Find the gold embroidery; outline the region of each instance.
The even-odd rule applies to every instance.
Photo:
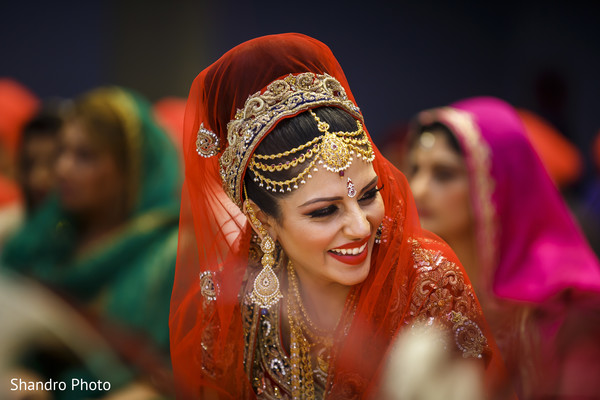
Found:
[[[205,271],[200,274],[200,279],[201,293],[205,298],[207,302],[216,300],[217,296],[217,287],[213,279],[213,272],[209,271]]]
[[[200,353],[201,368],[206,375],[214,379],[223,375],[225,369],[220,365],[219,360],[214,357],[215,338],[219,333],[219,326],[218,321],[214,320],[207,324],[204,330],[201,332]]]
[[[271,309],[261,309],[248,301],[246,294],[252,290],[252,283],[257,272],[257,266],[249,266],[239,295],[240,299],[246,299],[241,305],[242,318],[245,344],[244,361],[246,371],[255,392],[262,399],[292,399],[293,388],[292,381],[294,373],[293,359],[284,348],[281,338],[282,324],[280,307],[284,307],[283,301]],[[325,398],[327,383],[334,357],[323,343],[310,342],[310,357],[304,359],[299,367],[303,369],[312,368],[314,392],[314,398]],[[347,335],[355,313],[355,296],[352,292],[347,299],[347,305],[340,321],[343,327],[343,334]],[[301,321],[299,309],[292,311],[297,321]],[[285,270],[279,265],[277,269],[281,278]],[[306,398],[307,393],[302,392],[302,398]],[[285,265],[284,261],[277,264]],[[302,387],[305,383],[301,378]],[[301,325],[295,327],[302,329]]]
[[[449,316],[450,320],[453,324],[453,329],[455,341],[457,345],[462,352],[464,358],[472,357],[481,358],[483,353],[487,347],[487,340],[478,325],[464,316],[459,312],[451,311]]]
[[[232,201],[241,208],[242,202],[242,180],[248,163],[253,151],[267,133],[283,118],[295,115],[303,111],[321,106],[337,106],[348,112],[362,122],[362,116],[358,107],[348,98],[342,85],[334,78],[326,74],[303,73],[298,75],[289,75],[285,78],[272,82],[262,94],[259,92],[249,97],[243,109],[237,111],[234,119],[228,123],[227,128],[229,145],[219,160],[221,177],[224,190]]]
[[[215,357],[216,345],[216,339],[219,335],[221,330],[220,322],[215,307],[215,302],[204,297],[205,301],[202,301],[202,319],[206,322],[204,328],[200,334],[200,344],[199,355],[200,365],[204,373],[213,379],[223,376],[230,367],[230,361],[225,357]],[[223,350],[227,355],[233,352],[234,343],[226,343]],[[205,276],[211,276],[211,273]]]
[[[247,295],[252,289],[252,283],[258,273],[258,267],[249,266],[248,271],[241,289],[240,298],[244,300],[241,305],[245,344],[244,355],[245,369],[255,392],[262,399],[291,399],[291,366],[289,358],[286,354],[280,339],[280,325],[279,306],[271,309],[262,309],[249,301]]]
[[[410,307],[410,313],[415,320],[429,325],[435,321],[451,326],[456,345],[464,357],[476,357],[481,358],[482,354],[487,351],[487,340],[478,325],[472,321],[481,319],[481,312],[477,303],[471,286],[465,282],[463,274],[459,266],[445,258],[441,251],[423,248],[418,240],[410,239],[415,268],[417,274]]]
[[[203,157],[208,158],[218,154],[220,147],[220,142],[219,138],[216,134],[209,130],[205,128],[203,123],[202,123],[197,134],[196,146],[196,150],[199,155]]]

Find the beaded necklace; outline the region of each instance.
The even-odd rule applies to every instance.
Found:
[[[314,399],[314,386],[315,372],[326,383],[334,347],[334,333],[318,328],[310,318],[303,303],[299,288],[298,281],[291,259],[288,263],[288,274],[291,292],[287,297],[287,303],[291,337],[290,346],[290,351],[292,367],[292,398],[297,399]],[[354,290],[346,300],[345,309],[354,301]],[[311,352],[316,354],[314,369],[312,364]],[[341,315],[336,324],[337,327],[342,319]]]

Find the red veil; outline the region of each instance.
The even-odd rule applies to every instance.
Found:
[[[249,96],[265,89],[268,84],[287,75],[308,72],[330,75],[340,82],[350,100],[356,104],[343,71],[328,47],[315,39],[299,34],[281,34],[254,39],[235,47],[198,75],[191,88],[185,114],[184,135],[185,181],[183,185],[179,250],[170,317],[172,360],[179,398],[212,398],[207,393],[214,393],[215,398],[247,399],[255,397],[244,366],[244,344],[240,300],[240,290],[247,266],[251,230],[243,214],[222,188],[217,156],[205,158],[196,153],[196,137],[201,125],[218,136],[222,152],[227,142],[227,125]],[[499,385],[502,378],[502,364],[467,278],[453,252],[435,236],[421,230],[414,202],[405,177],[375,150],[374,167],[384,188],[381,192],[385,205],[386,215],[382,241],[374,250],[371,271],[366,281],[354,288],[356,309],[352,324],[336,356],[329,376],[327,398],[363,398],[373,394],[388,348],[399,329],[410,324],[417,316],[441,317],[451,310],[461,311],[477,323],[489,340],[486,355],[489,386]]]

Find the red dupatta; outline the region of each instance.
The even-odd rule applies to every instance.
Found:
[[[330,75],[343,85],[349,100],[356,104],[342,69],[328,47],[315,39],[299,34],[290,33],[257,38],[235,47],[198,75],[190,90],[185,117],[184,136],[185,179],[182,197],[178,262],[171,306],[171,353],[179,398],[221,398],[242,399],[255,397],[244,366],[244,345],[240,301],[240,288],[246,272],[251,231],[244,215],[222,188],[217,156],[201,158],[196,151],[197,131],[207,129],[215,133],[221,144],[220,155],[227,142],[227,126],[249,96],[262,91],[272,82],[288,75],[308,72]],[[479,325],[488,339],[487,356],[488,383],[490,388],[499,386],[503,378],[501,362],[467,278],[455,255],[441,240],[421,230],[414,202],[405,177],[375,150],[376,156],[373,165],[385,189],[381,191],[386,210],[382,244],[376,245],[368,278],[355,288],[354,320],[335,358],[328,380],[327,398],[364,398],[374,394],[387,352],[397,332],[418,317],[446,318],[452,310],[463,312]]]

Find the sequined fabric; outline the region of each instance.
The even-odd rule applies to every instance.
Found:
[[[483,316],[474,295],[471,285],[466,283],[460,267],[443,256],[441,252],[427,248],[428,239],[417,240],[410,239],[415,271],[413,285],[414,289],[406,301],[410,311],[407,319],[398,323],[408,327],[417,323],[434,324],[447,332],[454,345],[450,350],[465,358],[488,358],[491,354],[487,339],[476,321],[482,320]],[[247,299],[247,293],[253,289],[251,283],[258,272],[258,268],[248,268],[249,273],[239,297],[244,300],[241,309],[244,332],[245,352],[245,367],[254,391],[259,399],[292,399],[291,380],[292,367],[288,349],[284,343],[283,337],[286,332],[283,325],[281,308],[285,301],[280,302],[278,306],[269,310],[259,308]],[[315,381],[315,398],[320,399],[325,397],[327,385],[327,376],[319,366],[317,360],[313,360]],[[285,280],[285,271],[279,267],[278,272],[280,281]],[[347,321],[348,329],[352,321]],[[400,304],[399,309],[405,308]]]

